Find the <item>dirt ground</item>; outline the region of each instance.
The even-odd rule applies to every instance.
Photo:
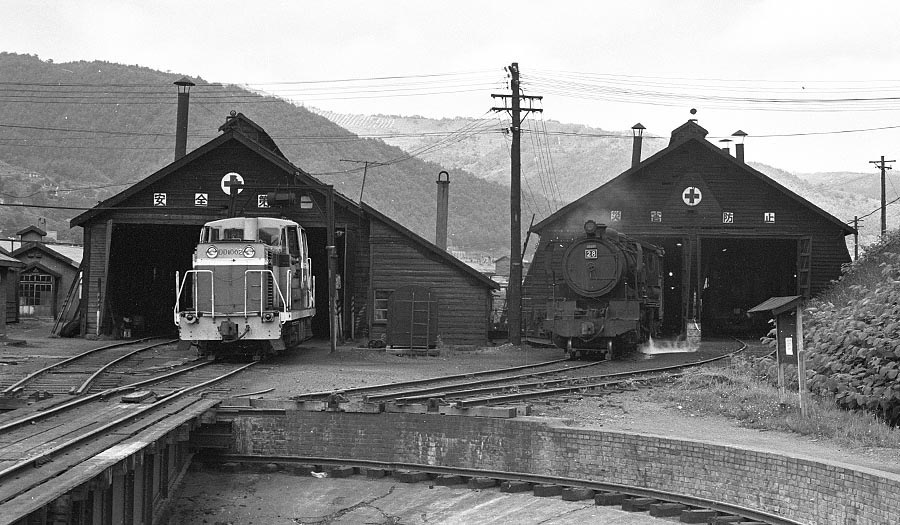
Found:
[[[272,399],[286,399],[301,393],[336,390],[343,387],[380,384],[546,361],[564,358],[561,350],[549,348],[517,348],[507,344],[471,350],[444,348],[434,357],[404,357],[347,343],[331,354],[327,341],[314,341],[303,345],[302,350],[262,363],[230,381],[232,393]],[[787,433],[746,429],[727,419],[691,414],[677,406],[666,406],[652,400],[646,390],[638,389],[601,397],[587,395],[577,399],[559,400],[533,404],[533,415],[554,418],[568,425],[696,440],[826,460],[900,474],[900,455],[897,450],[851,449],[823,440],[810,439]],[[48,338],[50,326],[47,322],[25,321],[8,329],[8,339],[24,341],[24,345],[0,345],[0,384],[9,384],[13,378],[51,362],[97,345],[97,340]],[[228,493],[231,482],[223,476],[219,487],[208,487],[214,480],[204,479],[202,488],[224,494],[215,508],[204,508],[203,523],[241,523],[225,518],[242,504],[238,495]],[[621,361],[603,363],[597,373],[622,371],[651,363],[661,366],[679,357],[674,352],[650,356],[638,354]],[[718,353],[729,343],[704,343],[695,354],[698,359]],[[156,350],[174,361],[194,358],[178,354],[174,344]],[[196,506],[198,500],[189,498],[190,490],[201,488],[189,479],[183,505]],[[264,475],[243,480],[251,485],[266,483]],[[251,492],[258,495],[263,488],[259,484]],[[242,485],[241,491],[252,490]]]

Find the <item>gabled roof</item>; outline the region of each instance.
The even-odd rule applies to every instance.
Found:
[[[38,262],[30,262],[20,269],[20,273],[24,274],[32,271],[37,270],[38,272],[51,275],[56,278],[60,278],[61,274]]]
[[[538,233],[544,228],[559,218],[564,216],[577,205],[595,195],[603,192],[612,184],[621,179],[632,176],[647,167],[652,165],[691,142],[695,142],[739,169],[768,185],[773,187],[791,199],[795,200],[804,207],[813,211],[843,231],[845,236],[856,232],[853,228],[799,195],[790,190],[764,174],[719,148],[704,138],[708,132],[693,120],[689,121],[673,131],[669,146],[663,149],[574,201],[561,208],[532,227],[531,231]]]
[[[4,254],[0,253],[0,267],[22,267],[23,263],[14,258]]]
[[[153,184],[176,172],[187,164],[215,150],[227,142],[233,140],[239,142],[291,176],[302,178],[315,185],[328,186],[321,181],[297,167],[287,160],[264,130],[242,114],[238,113],[230,118],[220,129],[224,133],[164,167],[123,191],[101,202],[97,206],[78,215],[69,222],[71,227],[82,226],[90,220],[116,207]],[[340,201],[350,209],[357,210],[355,202],[336,191],[336,202]],[[256,139],[247,133],[251,132],[256,135]]]
[[[473,278],[481,284],[492,289],[498,289],[501,287],[497,283],[442,249],[365,203],[360,204],[363,211],[368,214],[385,223],[418,246],[435,255],[443,261],[456,268],[465,274]]]
[[[256,141],[286,160],[286,156],[283,154],[274,141],[263,128],[241,113],[235,113],[233,110],[230,115],[226,118],[226,122],[217,129],[222,132],[229,130],[236,130]]]
[[[47,235],[47,232],[36,226],[32,225],[15,233],[16,235],[23,236],[29,233],[33,232],[37,234],[38,236],[43,237]]]
[[[80,265],[82,257],[83,247],[79,246],[53,245],[47,245],[43,243],[31,241],[24,244],[12,252],[11,256],[16,258],[32,250],[36,250],[56,259],[77,269]]]

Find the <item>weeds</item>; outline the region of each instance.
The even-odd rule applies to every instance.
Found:
[[[828,439],[845,446],[872,448],[900,448],[900,430],[891,428],[875,417],[860,411],[849,411],[838,408],[833,401],[810,395],[810,404],[807,418],[800,417],[799,399],[795,388],[783,395],[778,387],[773,384],[773,361],[769,359],[734,359],[731,365],[711,368],[705,367],[688,371],[678,381],[666,388],[653,390],[651,395],[658,401],[671,405],[677,405],[694,414],[722,416],[736,420],[739,425],[749,428],[784,431],[816,438]],[[795,381],[786,383],[795,386]]]

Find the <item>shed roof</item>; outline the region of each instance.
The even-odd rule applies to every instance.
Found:
[[[71,266],[78,268],[83,257],[83,247],[81,246],[47,244],[39,242],[27,242],[11,253],[11,256],[15,258],[32,250],[40,251]]]
[[[34,225],[32,225],[17,232],[16,231],[16,235],[23,236],[29,233],[33,232],[42,237],[46,236],[47,232],[40,228]]]
[[[415,244],[437,256],[446,263],[463,273],[471,277],[480,284],[492,289],[500,289],[499,285],[488,277],[461,261],[445,250],[442,249],[365,203],[361,203],[360,206],[365,213],[370,215],[385,223],[410,240]]]
[[[771,312],[774,316],[794,308],[796,306],[802,302],[804,296],[798,295],[789,296],[772,297],[746,311],[749,313],[762,313]]]
[[[24,266],[22,262],[12,257],[5,254],[0,253],[0,267],[19,267]]]
[[[232,139],[242,144],[283,170],[286,174],[302,179],[308,184],[327,186],[326,184],[294,165],[283,155],[269,135],[258,125],[241,113],[229,117],[225,124],[219,128],[222,134],[164,167],[119,193],[101,202],[96,206],[78,215],[70,221],[70,227],[83,226],[89,221],[120,207],[123,202],[155,183],[171,175],[189,163],[213,151]],[[340,203],[350,209],[358,209],[353,201],[336,191],[335,202]]]
[[[855,229],[834,216],[745,163],[737,159],[705,139],[708,132],[693,119],[673,130],[669,145],[656,153],[581,197],[561,208],[532,227],[531,231],[538,233],[558,219],[566,215],[580,203],[602,193],[611,184],[620,179],[632,176],[647,167],[657,162],[681,148],[689,142],[696,142],[734,166],[751,176],[774,188],[802,206],[816,213],[842,231],[845,236],[855,233]]]

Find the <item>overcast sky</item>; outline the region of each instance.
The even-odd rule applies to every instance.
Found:
[[[900,1],[696,0],[489,2],[482,0],[425,1],[329,0],[306,1],[84,0],[0,0],[0,51],[34,54],[54,61],[99,60],[153,68],[219,82],[253,86],[324,109],[369,114],[484,117],[494,103],[489,94],[505,92],[503,67],[518,61],[527,95],[543,95],[543,118],[619,131],[641,122],[649,133],[666,136],[690,117],[689,109],[698,108],[697,119],[715,141],[739,129],[747,132],[746,158],[799,172],[848,170],[875,173],[869,160],[900,157],[900,40],[896,35],[900,21]],[[357,79],[353,93],[340,91],[344,79]],[[391,91],[383,77],[396,77],[402,91]]]

